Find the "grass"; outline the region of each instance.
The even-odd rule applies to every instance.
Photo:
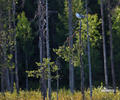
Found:
[[[15,90],[13,93],[7,92],[4,93],[4,96],[1,92],[0,95],[0,100],[43,100],[42,97],[41,92],[39,91],[23,91],[21,90],[18,96]],[[115,95],[113,92],[101,92],[102,88],[101,87],[99,88],[94,88],[93,91],[93,100],[120,100],[120,92],[118,89]],[[77,91],[72,95],[70,91],[68,90],[63,89],[62,91],[62,88],[59,92],[58,97],[59,95],[59,99],[58,100],[82,100],[82,96],[81,92]],[[89,93],[90,95],[89,89],[85,91],[85,100],[90,100],[90,98]],[[52,92],[52,100],[57,100],[57,93],[56,92]],[[46,100],[48,100],[47,98]]]

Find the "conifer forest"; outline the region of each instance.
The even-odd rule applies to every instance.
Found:
[[[120,0],[0,0],[0,100],[120,100]]]

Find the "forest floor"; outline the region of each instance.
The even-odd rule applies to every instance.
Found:
[[[42,97],[41,92],[39,91],[22,91],[22,89],[18,95],[16,91],[16,89],[13,93],[7,92],[3,93],[5,94],[1,93],[0,94],[0,100],[43,100]],[[94,88],[93,90],[93,94],[92,98],[94,98],[91,100],[120,100],[120,92],[118,89],[115,95],[112,91],[104,92],[106,91],[101,91],[104,89],[100,87],[98,88]],[[82,95],[80,91],[77,91],[72,95],[69,90],[61,89],[58,94],[58,100],[82,100]],[[85,91],[85,100],[90,100],[90,93],[89,89]],[[52,92],[52,100],[57,100],[57,94],[56,92]],[[48,100],[47,98],[46,100]]]

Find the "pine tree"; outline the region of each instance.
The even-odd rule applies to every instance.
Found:
[[[14,44],[15,52],[15,73],[16,85],[17,93],[19,93],[19,83],[18,70],[18,58],[17,51],[18,53],[17,46],[16,33],[16,26],[15,22],[16,14],[16,4],[15,0],[13,0],[12,9],[14,10],[12,11],[13,15],[14,19],[13,17],[13,22],[14,34],[14,38],[15,46]]]
[[[105,31],[104,27],[105,29],[104,24],[104,13],[103,4],[103,0],[101,0],[101,10],[102,24],[102,30],[103,44],[103,49],[104,63],[104,68],[105,80],[105,84],[107,89],[108,87],[108,78],[107,71],[107,67],[106,54],[106,46],[105,35]]]
[[[69,18],[68,24],[69,22],[69,45],[71,50],[73,47],[73,41],[72,37],[73,31],[73,26],[72,22],[73,18],[72,20],[73,17],[72,12],[72,0],[68,0],[68,8],[69,16],[68,20]],[[72,63],[72,56],[71,59],[69,61],[69,86],[72,93],[74,93],[74,67]]]
[[[113,42],[112,29],[112,25],[111,12],[112,8],[111,10],[111,2],[112,1],[108,0],[108,17],[109,25],[110,39],[110,53],[111,65],[112,79],[113,83],[114,93],[116,93],[116,85],[115,78],[114,65],[113,51]]]

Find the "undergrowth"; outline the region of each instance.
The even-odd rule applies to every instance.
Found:
[[[16,90],[12,93],[8,92],[2,93],[0,93],[0,100],[43,100],[42,96],[40,91],[24,91],[20,90],[19,94],[17,94]],[[104,88],[98,87],[100,88],[95,88],[93,89],[93,93],[92,100],[120,100],[120,92],[117,88],[117,91],[115,95],[113,92],[104,92],[100,91]],[[60,90],[59,91],[58,96],[58,100],[82,100],[82,95],[80,91],[73,92],[75,93],[73,94],[68,90],[62,89]],[[85,100],[90,100],[90,93],[89,89],[85,91]],[[52,92],[52,100],[57,100],[57,94],[56,92]],[[48,100],[48,98],[45,99]]]

